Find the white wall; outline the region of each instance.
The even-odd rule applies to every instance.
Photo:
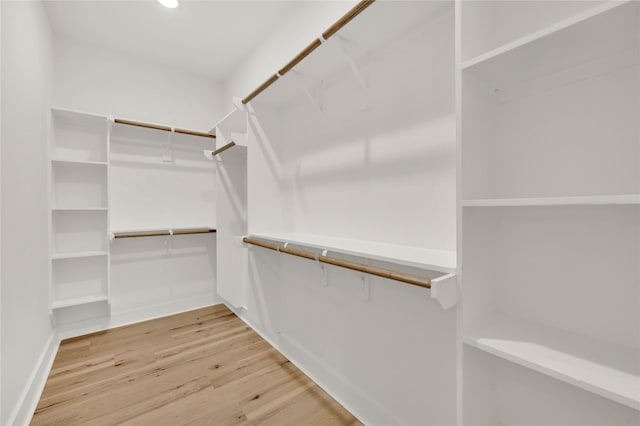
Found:
[[[4,2],[0,3],[2,23],[1,51],[2,61],[2,126],[1,201],[3,208],[1,222],[2,231],[1,318],[2,350],[1,354],[2,394],[0,424],[6,425],[14,423],[20,405],[39,363],[39,358],[47,348],[52,336],[52,329],[48,316],[48,288],[47,175],[46,152],[48,109],[51,89],[52,51],[52,38],[50,28],[41,2]]]
[[[354,0],[345,0],[341,1],[303,1],[274,29],[246,60],[241,63],[226,83],[225,90],[225,101],[230,102],[233,96],[245,97],[263,82],[274,74],[286,64],[313,40],[319,36],[358,2]],[[226,108],[230,109],[230,105]]]
[[[129,119],[173,126],[202,131],[208,131],[222,114],[221,94],[222,84],[214,80],[143,60],[138,58],[65,37],[55,36],[55,61],[53,105],[60,107]]]

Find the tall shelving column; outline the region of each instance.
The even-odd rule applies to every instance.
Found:
[[[59,109],[52,109],[52,136],[49,152],[50,168],[50,310],[56,322],[67,322],[91,316],[103,315],[109,309],[108,182],[108,147],[109,131],[107,117]]]
[[[462,27],[461,54],[461,136],[463,288],[463,379],[462,412],[464,424],[559,424],[568,425],[637,424],[640,420],[640,183],[640,2],[507,2],[461,1],[458,5]]]

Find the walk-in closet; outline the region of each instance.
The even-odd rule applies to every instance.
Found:
[[[519,426],[640,426],[640,2],[636,0],[205,1],[183,0],[84,1],[1,1],[0,298],[0,425],[246,425]]]

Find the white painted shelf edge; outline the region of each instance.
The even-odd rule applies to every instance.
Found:
[[[309,247],[332,252],[356,256],[408,266],[451,274],[456,272],[456,251],[437,250],[391,244],[370,241],[329,237],[309,234],[287,233],[250,233],[252,237],[303,245]]]
[[[51,260],[68,259],[90,257],[108,256],[108,251],[81,251],[79,252],[56,253],[51,256]]]
[[[54,301],[51,306],[52,309],[58,309],[81,305],[98,302],[108,301],[108,297],[104,295],[100,295],[96,296],[90,296],[78,298],[70,299],[65,299]]]
[[[547,326],[530,323],[501,314],[492,314],[475,323],[468,332],[464,332],[464,343],[502,358],[581,388],[640,411],[640,350],[601,341]]]
[[[499,207],[503,206],[507,207],[512,206],[560,206],[583,205],[640,205],[640,194],[626,194],[624,195],[592,196],[551,197],[531,198],[515,198],[493,199],[467,199],[462,201],[462,207]]]
[[[59,117],[70,118],[74,120],[79,120],[80,123],[86,122],[91,123],[99,123],[104,120],[105,124],[108,117],[105,115],[98,114],[85,112],[63,108],[57,107],[52,107],[51,110],[54,115]]]
[[[462,61],[460,69],[464,70],[485,62],[504,54],[518,49],[534,42],[538,40],[568,28],[627,3],[635,0],[610,0],[602,4],[598,5],[572,17],[551,25],[540,30],[489,51],[470,59]]]
[[[53,164],[70,165],[88,165],[107,166],[108,164],[107,162],[91,161],[75,160],[53,159],[51,160]]]
[[[106,211],[109,209],[106,207],[71,207],[67,208],[63,207],[55,207],[50,210],[55,211]]]
[[[247,129],[247,112],[242,105],[242,107],[235,105],[233,109],[223,117],[215,124],[213,128],[217,130],[219,128],[225,129],[225,130],[237,133],[242,134],[246,133]]]
[[[182,226],[150,227],[121,228],[110,230],[109,232],[110,234],[119,233],[142,232],[165,231],[173,230],[171,231],[177,231],[193,229],[216,229],[216,225],[195,225],[191,226]]]

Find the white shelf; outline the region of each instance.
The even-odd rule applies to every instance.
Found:
[[[529,368],[638,410],[640,409],[640,352],[636,349],[629,348],[601,341],[553,328],[526,322],[508,316],[493,314],[474,324],[464,336],[464,343],[499,357]]]
[[[70,299],[58,300],[53,302],[51,306],[52,309],[58,309],[87,304],[97,302],[108,301],[108,297],[103,295],[96,296],[90,296],[78,298]]]
[[[481,199],[470,199],[462,201],[462,206],[467,207],[506,207],[529,206],[561,206],[584,205],[640,205],[640,194],[627,194],[625,195],[595,196],[554,197],[528,198]]]
[[[312,248],[388,262],[408,266],[446,273],[456,273],[456,251],[438,250],[360,240],[338,238],[307,234],[287,233],[252,233],[251,237],[307,246]]]
[[[55,159],[51,160],[53,164],[70,165],[87,165],[91,166],[95,165],[102,166],[107,166],[107,162],[94,161],[72,160],[68,160]]]
[[[108,251],[81,251],[79,252],[57,253],[52,255],[51,258],[52,260],[67,259],[79,258],[92,257],[104,256],[108,255]]]
[[[50,209],[53,211],[106,211],[109,209],[106,207],[99,207],[79,208],[62,208],[57,207]]]
[[[541,39],[585,21],[591,18],[630,2],[630,0],[622,1],[617,1],[609,1],[564,20],[506,44],[470,59],[462,62],[461,67],[464,70],[485,62],[502,55],[519,49]]]
[[[228,113],[217,122],[214,126],[217,133],[217,128],[221,127],[230,131],[237,133],[246,133],[247,129],[247,112],[234,107],[234,109]]]
[[[63,108],[53,107],[51,109],[55,119],[67,122],[76,125],[91,125],[100,126],[106,123],[108,116],[83,112]]]

